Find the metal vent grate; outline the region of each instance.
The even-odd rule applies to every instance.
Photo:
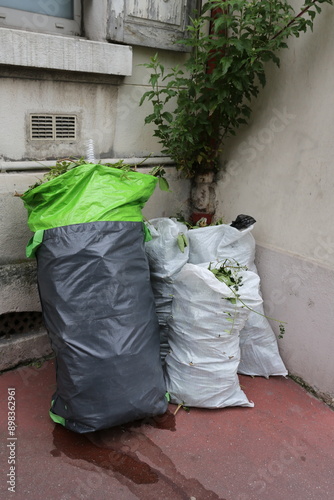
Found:
[[[31,139],[36,140],[53,140],[54,136],[53,117],[50,115],[31,115]]]
[[[76,140],[76,115],[42,115],[32,114],[30,117],[30,136],[31,140]]]
[[[76,139],[76,116],[67,116],[55,115],[55,139]]]

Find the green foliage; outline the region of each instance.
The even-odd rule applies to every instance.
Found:
[[[148,173],[158,178],[158,183],[160,190],[168,192],[171,192],[169,188],[169,184],[166,178],[165,179],[166,172],[162,166],[156,166]]]
[[[230,329],[225,329],[224,332],[227,333],[232,334],[234,330],[235,323],[238,316],[238,309],[237,304],[240,299],[239,288],[243,285],[242,280],[242,276],[239,272],[243,270],[247,270],[247,266],[241,266],[236,260],[232,259],[226,259],[221,263],[219,263],[216,267],[212,267],[211,262],[208,269],[214,274],[216,279],[225,284],[233,294],[229,297],[224,298],[235,306],[233,310],[233,314],[228,311],[224,311],[227,316],[226,320],[231,324]]]
[[[79,166],[89,164],[89,162],[82,157],[79,159],[64,159],[58,160],[54,166],[50,167],[49,171],[36,183],[30,187],[28,191],[65,173]],[[170,191],[168,182],[165,176],[166,172],[162,166],[156,166],[150,170],[149,174],[158,178],[158,182],[159,188],[163,191]],[[116,168],[122,170],[124,173],[124,178],[126,178],[126,172],[132,171],[136,171],[138,166],[145,162],[146,158],[140,163],[135,165],[125,164],[123,159],[115,163],[103,163],[104,166]]]
[[[240,287],[243,285],[242,281],[242,277],[240,274],[240,270],[247,270],[247,266],[240,266],[239,262],[233,261],[233,263],[230,259],[226,259],[217,267],[212,267],[210,262],[209,269],[214,275],[218,280],[226,284],[230,289],[233,293],[232,297],[227,298],[231,303],[236,304],[237,300],[239,296],[238,292]]]
[[[188,247],[188,240],[184,233],[182,232],[181,231],[178,235],[177,239],[177,243],[179,248],[182,253],[184,253],[186,247]]]
[[[87,161],[85,161],[83,157],[79,159],[64,159],[58,160],[54,166],[50,167],[50,170],[45,174],[41,183],[47,182],[61,175],[74,168],[87,163]]]
[[[180,42],[192,49],[192,53],[183,68],[175,67],[166,72],[157,55],[151,58],[150,63],[144,64],[151,72],[149,80],[151,90],[144,93],[140,102],[151,101],[153,110],[145,119],[145,123],[155,123],[154,134],[162,145],[162,153],[170,156],[186,177],[191,177],[204,170],[218,170],[218,156],[225,138],[235,134],[237,129],[248,121],[251,113],[250,100],[258,96],[260,89],[266,84],[265,65],[270,61],[279,66],[280,62],[277,52],[288,47],[286,42],[289,37],[298,37],[300,33],[313,28],[313,22],[316,14],[321,12],[321,3],[333,4],[333,0],[306,0],[297,16],[288,0],[211,0],[206,3],[187,28],[188,36]],[[207,24],[211,22],[211,31],[207,33]],[[173,98],[175,105],[173,109],[170,102]],[[215,14],[210,18],[211,8]]]
[[[283,324],[281,322],[279,326],[279,332],[280,330],[278,337],[278,338],[282,339],[285,333],[285,328]]]
[[[228,333],[232,333],[237,314],[237,306],[238,300],[241,304],[241,306],[259,315],[268,319],[279,323],[279,333],[278,338],[282,339],[285,333],[285,326],[286,322],[267,316],[251,308],[240,298],[239,289],[243,285],[241,271],[247,270],[247,266],[242,266],[234,259],[226,259],[214,267],[213,268],[211,262],[208,268],[218,280],[224,283],[229,288],[232,293],[231,297],[224,298],[236,306],[234,310],[234,316],[229,312],[225,313],[229,316],[227,319],[232,325],[230,330],[224,330]]]

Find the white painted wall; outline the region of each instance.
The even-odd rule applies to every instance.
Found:
[[[114,142],[114,151],[116,156],[120,157],[128,155],[128,151],[135,151],[138,156],[146,156],[152,154],[159,155],[161,150],[161,146],[153,136],[154,128],[154,124],[144,124],[145,117],[152,112],[152,106],[151,102],[145,102],[140,108],[138,105],[143,94],[152,88],[148,85],[148,82],[151,71],[142,65],[150,62],[151,57],[158,51],[156,49],[141,47],[133,47],[133,71],[130,77],[126,76],[119,90],[117,114],[117,127]],[[161,61],[167,70],[185,61],[186,55],[178,52],[167,51],[159,50],[159,56]]]
[[[25,260],[25,248],[32,235],[27,225],[27,214],[22,201],[18,195],[23,193],[43,175],[43,171],[37,172],[15,173],[0,173],[0,238],[1,242],[0,249],[0,314],[16,311],[33,311],[40,310],[40,306],[37,287],[34,278],[35,259]],[[144,208],[143,213],[145,219],[172,216],[181,211],[187,214],[189,187],[189,182],[179,180],[174,168],[166,166],[166,177],[170,185],[171,192],[164,192],[157,188]],[[145,168],[141,170],[144,174],[149,172],[150,168]]]
[[[333,223],[334,151],[333,131],[334,119],[334,95],[333,91],[334,71],[334,8],[326,4],[316,20],[313,33],[302,34],[298,39],[290,40],[290,49],[281,53],[281,68],[268,67],[268,84],[254,105],[254,111],[250,124],[242,129],[234,139],[228,141],[222,159],[227,164],[218,184],[218,200],[217,215],[222,215],[228,220],[233,220],[238,213],[251,214],[257,221],[254,232],[258,247],[258,264],[262,279],[265,300],[270,314],[288,322],[285,338],[280,343],[284,360],[289,370],[320,391],[334,395],[334,364],[330,356],[334,347],[334,324],[332,301],[334,290],[334,227]],[[277,331],[278,325],[272,324]]]
[[[38,72],[35,79],[31,78],[18,78],[12,71],[9,77],[0,79],[0,106],[2,111],[3,131],[0,137],[0,154],[5,161],[30,160],[42,161],[51,158],[79,157],[85,154],[87,140],[93,137],[98,151],[112,157],[113,140],[116,126],[115,119],[116,115],[118,86],[106,78],[100,82],[89,81],[89,77],[81,81],[69,81],[67,77],[62,74],[58,73],[46,79],[43,73]],[[31,141],[29,133],[29,119],[31,113],[42,114],[72,114],[77,116],[78,130],[78,137],[76,141]]]
[[[148,108],[139,108],[138,104],[142,94],[147,88],[148,72],[138,65],[149,60],[156,50],[109,43],[107,37],[108,0],[93,2],[83,0],[84,33],[82,38],[64,37],[37,32],[0,28],[0,63],[2,67],[0,82],[1,133],[0,142],[0,313],[39,309],[39,303],[36,285],[30,283],[34,271],[25,258],[25,247],[31,235],[26,223],[27,215],[22,202],[14,193],[22,193],[42,176],[49,159],[86,156],[86,140],[93,139],[97,159],[105,159],[156,156],[160,155],[160,147],[152,137],[152,128],[144,126],[144,117],[148,112]],[[31,141],[29,137],[29,113],[75,114],[78,119],[78,137],[76,141],[64,142]],[[169,165],[166,169],[172,192],[168,193],[157,190],[144,208],[144,217],[149,218],[174,215],[181,210],[187,214],[189,191],[189,181],[179,181],[174,168]],[[182,62],[184,57],[182,53],[162,51],[161,57],[167,66]]]

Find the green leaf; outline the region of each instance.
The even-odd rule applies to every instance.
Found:
[[[163,177],[158,177],[158,181],[159,187],[162,191],[171,192],[170,190],[168,181]]]
[[[145,117],[145,124],[149,124],[150,123],[154,120],[155,120],[156,116],[155,114],[151,114]]]
[[[169,112],[165,111],[167,112],[164,112],[160,115],[169,123],[171,123],[173,120],[173,115]]]
[[[148,69],[151,91],[144,94],[140,101],[140,105],[147,101],[153,104],[153,112],[146,117],[145,123],[154,123],[154,136],[158,138],[163,153],[173,159],[178,170],[182,171],[185,177],[192,177],[207,164],[217,171],[219,167],[218,154],[226,138],[236,134],[238,129],[251,114],[251,108],[244,107],[244,103],[258,97],[260,90],[266,83],[267,62],[273,62],[279,67],[279,51],[288,47],[286,40],[290,37],[298,37],[302,32],[312,28],[314,19],[321,10],[322,3],[334,4],[332,0],[305,0],[299,12],[295,12],[289,0],[206,0],[200,12],[195,13],[190,25],[186,27],[186,36],[179,42],[191,49],[182,69],[178,66],[165,70],[157,54],[151,58],[149,63],[142,65]],[[213,30],[210,34],[205,29],[210,21]],[[207,72],[208,62],[214,62],[211,72]],[[215,7],[219,10],[212,17],[212,11]],[[211,137],[219,138],[210,142]],[[164,86],[159,87],[159,79]]]
[[[232,58],[224,57],[220,61],[220,63],[222,67],[222,74],[225,75],[228,71],[232,64],[233,60]]]
[[[185,250],[185,249],[188,245],[188,240],[184,233],[183,234],[182,232],[178,234],[177,241],[179,248],[180,249],[183,254]]]
[[[155,87],[159,79],[159,74],[151,74],[150,81],[150,82],[153,88],[154,87]]]
[[[151,91],[148,91],[144,93],[139,102],[139,106],[141,106],[146,99],[151,100],[154,95],[155,94]]]
[[[177,243],[179,248],[182,253],[184,253],[185,249],[185,244],[182,234],[184,233],[180,233],[177,237]]]

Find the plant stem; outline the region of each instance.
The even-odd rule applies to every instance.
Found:
[[[307,6],[297,15],[288,23],[287,23],[285,27],[283,28],[270,39],[273,40],[277,38],[279,36],[294,23],[295,23],[297,19],[301,17],[312,7],[319,1],[317,0],[312,0],[311,4],[310,4]]]
[[[181,404],[179,404],[176,409],[174,413],[172,414],[175,416],[183,405]]]

